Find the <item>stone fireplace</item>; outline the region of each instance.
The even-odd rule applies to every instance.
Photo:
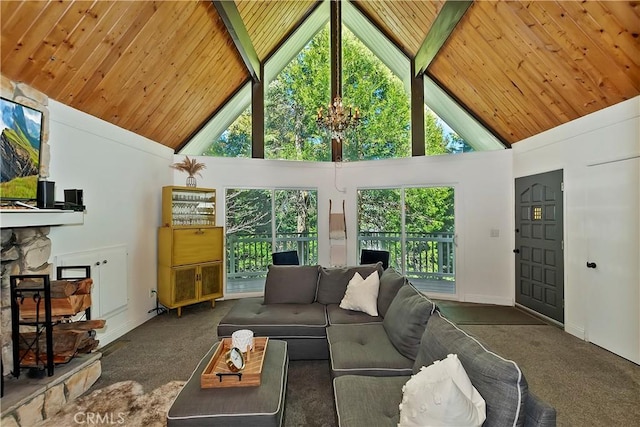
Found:
[[[18,379],[11,375],[13,367],[12,321],[11,310],[10,276],[21,274],[47,274],[53,278],[52,266],[49,262],[52,250],[52,243],[49,238],[50,226],[58,226],[66,224],[82,224],[84,213],[67,211],[42,211],[27,209],[3,209],[0,213],[0,238],[1,242],[0,265],[1,272],[0,285],[0,335],[4,393],[2,397],[2,411],[0,424],[4,426],[31,426],[55,414],[68,402],[72,401],[90,388],[101,375],[100,353],[94,353],[78,355],[65,365],[56,365],[53,377],[30,379],[23,372]],[[49,175],[49,147],[48,143],[49,127],[48,98],[43,94],[21,83],[16,83],[1,75],[0,86],[2,97],[36,109],[43,112],[43,124],[41,146],[40,179],[46,179]]]
[[[18,274],[51,274],[51,265],[48,261],[51,253],[51,242],[48,236],[50,227],[22,227],[18,228],[4,228],[0,229],[1,245],[1,305],[0,309],[1,317],[2,362],[6,373],[13,365],[11,327],[10,276]]]

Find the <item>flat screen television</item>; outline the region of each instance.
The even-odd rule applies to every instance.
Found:
[[[31,201],[36,200],[39,174],[43,116],[42,112],[7,99],[0,98],[0,201]]]

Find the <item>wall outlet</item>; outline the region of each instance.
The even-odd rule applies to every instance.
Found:
[[[154,298],[156,295],[157,291],[155,289],[151,288],[149,290],[149,296],[150,298]]]

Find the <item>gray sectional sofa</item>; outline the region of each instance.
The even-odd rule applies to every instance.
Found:
[[[271,266],[266,279],[264,297],[239,300],[218,325],[218,337],[228,337],[237,329],[252,329],[256,336],[267,336],[287,341],[290,359],[329,359],[332,375],[338,426],[345,427],[397,426],[400,419],[399,406],[403,397],[403,385],[424,366],[428,366],[450,354],[456,354],[473,385],[486,402],[486,426],[556,426],[556,410],[529,391],[525,377],[517,364],[492,352],[476,339],[463,331],[441,315],[435,304],[420,292],[404,277],[391,268],[383,271],[380,264],[328,269],[320,266]],[[378,317],[357,311],[345,310],[339,307],[349,282],[357,271],[363,278],[376,270],[380,280],[377,302]]]

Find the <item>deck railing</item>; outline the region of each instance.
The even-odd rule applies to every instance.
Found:
[[[362,232],[358,238],[359,249],[377,249],[390,251],[390,265],[400,271],[404,271],[406,276],[420,289],[446,293],[455,293],[455,251],[454,234],[446,232],[438,233],[405,233],[404,257],[400,232]],[[273,250],[271,234],[246,234],[234,233],[227,236],[227,292],[231,293],[257,291],[261,291],[273,251],[297,250],[302,265],[312,265],[318,263],[317,233],[283,233],[276,236],[274,249]]]

